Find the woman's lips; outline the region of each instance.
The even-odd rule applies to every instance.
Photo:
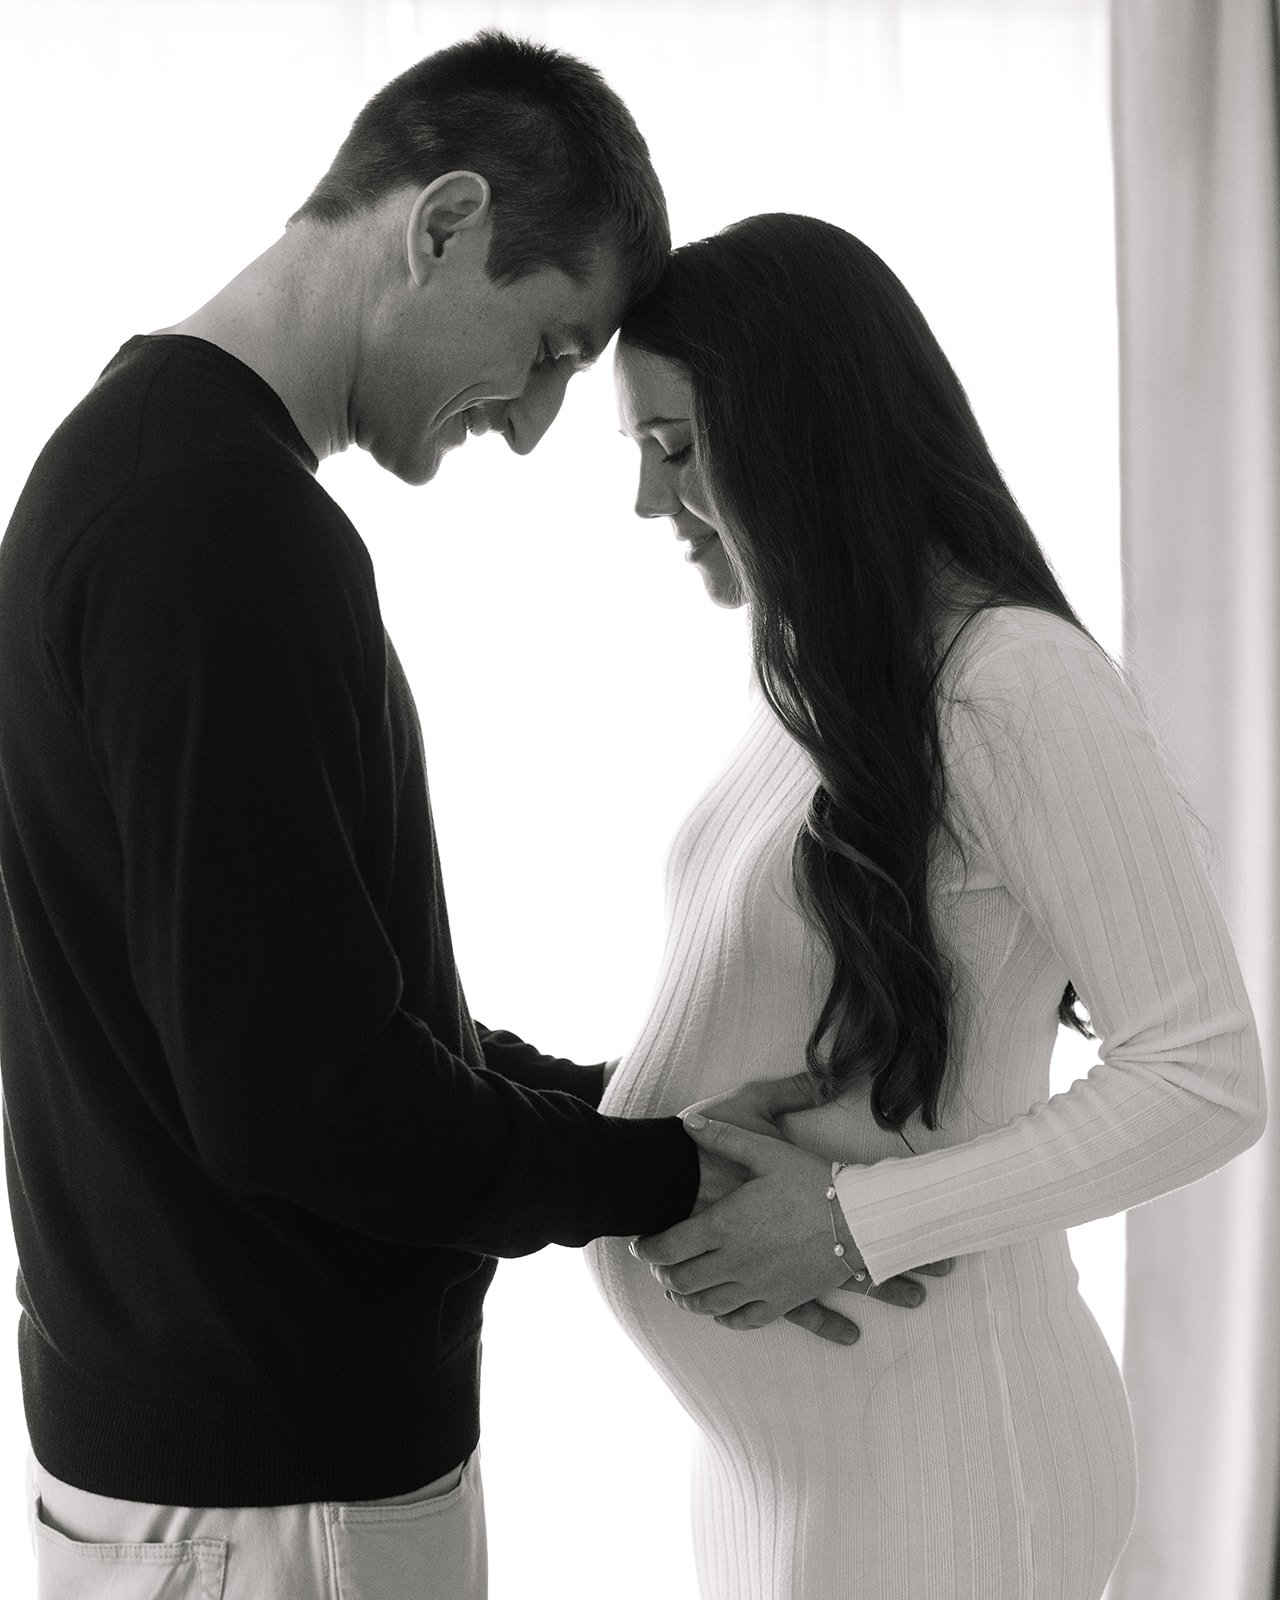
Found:
[[[686,561],[695,562],[699,560],[719,543],[719,537],[715,530],[705,527],[696,532],[677,529],[677,536],[687,547],[685,554]]]

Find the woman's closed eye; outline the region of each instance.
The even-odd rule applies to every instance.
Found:
[[[691,458],[693,449],[692,441],[683,446],[663,455],[662,460],[664,464],[673,465],[678,465],[682,464]]]

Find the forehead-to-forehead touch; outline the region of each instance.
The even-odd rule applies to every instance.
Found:
[[[602,246],[597,248],[584,272],[576,278],[555,269],[549,269],[562,281],[563,293],[557,297],[555,330],[562,343],[562,353],[577,355],[585,365],[595,361],[619,327],[628,302],[629,278],[625,263],[616,250]]]

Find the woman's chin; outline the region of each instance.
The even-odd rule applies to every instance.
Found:
[[[746,598],[742,591],[736,579],[723,588],[714,588],[708,583],[707,593],[713,604],[722,609],[740,609],[746,602]]]
[[[702,579],[707,596],[717,607],[728,609],[739,609],[745,602],[746,597],[739,578],[723,548],[717,545],[713,550],[694,562]]]

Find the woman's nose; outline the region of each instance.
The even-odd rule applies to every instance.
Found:
[[[670,475],[658,460],[642,460],[635,506],[636,516],[654,518],[673,515],[679,508],[679,502],[670,479]]]

